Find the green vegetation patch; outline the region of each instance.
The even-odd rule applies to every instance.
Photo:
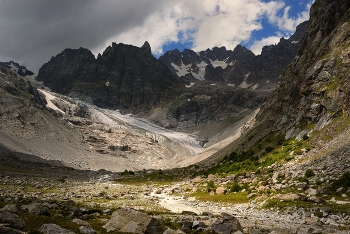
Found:
[[[247,192],[241,192],[233,193],[222,195],[214,194],[216,195],[210,195],[209,193],[205,192],[197,192],[190,194],[187,196],[195,197],[197,200],[202,201],[217,202],[221,202],[233,204],[247,203],[248,202],[247,195],[248,195]]]

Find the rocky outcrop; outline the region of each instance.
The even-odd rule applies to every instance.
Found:
[[[162,229],[160,225],[159,221],[141,212],[132,209],[124,208],[120,208],[112,214],[111,220],[104,226],[107,232],[116,231],[126,233],[140,233],[138,234],[147,233],[151,233],[158,234],[162,233]]]
[[[171,71],[185,81],[190,82],[201,80],[207,80],[226,83],[244,88],[257,89],[263,89],[275,87],[278,81],[279,75],[283,70],[293,59],[297,51],[304,32],[308,22],[304,22],[297,27],[295,34],[288,39],[281,38],[280,42],[275,45],[265,46],[262,51],[261,55],[256,56],[249,50],[239,44],[233,51],[228,50],[224,47],[219,48],[217,47],[196,53],[194,51],[185,49],[183,52],[176,50],[166,52],[159,60],[165,63]]]
[[[220,84],[212,84],[204,81],[189,88],[179,96],[179,98],[168,106],[168,110],[166,114],[155,120],[158,124],[166,128],[177,128],[186,129],[192,127],[205,125],[211,123],[215,123],[230,118],[236,118],[240,116],[243,116],[260,106],[264,101],[269,92],[260,92],[237,88]]]
[[[146,110],[163,102],[174,98],[183,87],[179,79],[170,72],[164,64],[158,61],[152,56],[150,45],[146,42],[141,48],[129,45],[119,44],[114,43],[95,59],[94,55],[88,50],[83,48],[77,49],[67,49],[54,57],[40,68],[37,79],[41,81],[55,92],[83,99],[103,108],[119,109],[128,112],[139,112],[143,109]]]
[[[10,69],[16,73],[21,76],[31,76],[35,74],[24,66],[22,66],[17,63],[13,61],[9,61],[11,62],[0,62],[0,65],[4,66]]]
[[[269,125],[280,130],[286,134],[286,138],[297,136],[299,139],[303,134],[307,134],[312,131],[321,129],[335,118],[342,115],[349,116],[350,112],[350,98],[348,77],[349,71],[350,41],[349,37],[350,29],[349,18],[350,20],[350,3],[344,0],[340,1],[333,1],[317,0],[312,6],[310,14],[310,21],[300,45],[300,48],[295,58],[282,74],[278,89],[273,92],[259,114],[258,118],[260,122],[269,121]]]

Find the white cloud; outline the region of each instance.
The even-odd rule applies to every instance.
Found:
[[[250,48],[251,51],[256,55],[257,55],[261,54],[262,48],[267,45],[271,45],[276,44],[279,42],[281,37],[279,36],[272,36],[270,37],[261,39],[261,40],[254,42],[254,43]]]
[[[290,7],[285,5],[283,1],[273,1],[266,3],[259,0],[242,0],[238,1],[228,0],[169,0],[167,4],[163,4],[146,19],[143,24],[125,31],[109,39],[107,45],[114,41],[141,46],[147,40],[151,45],[153,53],[158,55],[162,53],[162,45],[172,42],[179,42],[179,32],[183,36],[182,40],[190,40],[193,44],[193,50],[199,51],[218,46],[225,46],[229,49],[233,49],[238,44],[249,41],[253,31],[262,29],[261,21],[263,17],[267,17],[270,23],[283,33],[280,34],[289,36],[295,29],[298,24],[308,19],[309,7],[296,18],[289,17]],[[271,36],[255,43],[252,47],[256,52],[266,43],[276,42],[276,36]],[[99,48],[105,48],[105,45]]]
[[[306,5],[306,9],[302,12],[296,17],[293,17],[295,18],[289,16],[289,12],[291,8],[291,6],[285,6],[282,2],[276,9],[272,8],[268,9],[266,13],[270,23],[277,26],[279,30],[292,32],[295,30],[296,26],[305,21],[309,19],[309,13],[311,5],[311,3]],[[281,9],[283,9],[283,14],[281,15],[278,14]]]

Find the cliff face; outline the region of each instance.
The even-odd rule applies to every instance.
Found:
[[[295,136],[299,137],[312,131],[320,129],[337,117],[343,115],[349,116],[350,112],[350,86],[349,82],[350,66],[350,2],[346,0],[316,0],[311,9],[310,16],[310,21],[296,56],[292,63],[285,69],[281,76],[279,86],[270,96],[258,116],[259,122],[268,121],[270,126],[272,126],[276,129],[284,129],[287,138]]]
[[[146,109],[172,98],[184,87],[179,79],[172,74],[163,63],[159,62],[152,56],[150,45],[146,42],[141,48],[129,45],[119,44],[114,43],[105,50],[103,54],[96,59],[89,50],[81,48],[76,50],[68,49],[54,57],[40,68],[37,79],[43,82],[55,92],[81,98],[91,102],[100,107],[118,109],[129,112],[138,112],[143,109]]]

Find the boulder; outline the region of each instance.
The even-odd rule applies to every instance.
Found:
[[[123,232],[140,233],[152,233],[156,234],[158,233],[162,233],[162,229],[158,220],[148,215],[133,209],[125,208],[121,208],[113,213],[111,219],[107,224],[103,226],[108,232],[115,231]]]
[[[282,194],[280,195],[280,199],[284,201],[289,201],[300,200],[300,196],[298,194],[294,194],[291,193],[287,194]]]
[[[215,181],[217,177],[214,175],[213,174],[209,174],[207,178],[210,182],[211,179],[211,181]]]
[[[309,188],[308,184],[305,182],[301,182],[296,184],[296,188],[299,190],[305,190]]]
[[[9,234],[23,234],[25,233],[20,231],[9,227],[3,226],[0,225],[0,233]]]
[[[218,187],[216,190],[216,194],[221,195],[226,194],[227,193],[227,189],[223,187]]]
[[[52,224],[45,224],[40,227],[39,231],[45,234],[74,234],[74,232],[68,230],[60,227],[59,225],[50,223]]]
[[[47,203],[33,202],[32,204],[26,205],[21,208],[24,210],[28,210],[29,213],[36,215],[49,215],[48,211],[51,206],[51,205]]]
[[[222,217],[218,218],[211,226],[211,230],[216,231],[214,232],[225,234],[229,234],[239,231],[243,232],[243,230],[240,223],[238,219],[231,215],[224,213],[222,213]]]
[[[168,228],[167,230],[162,233],[165,234],[184,234],[186,233],[180,230],[176,230],[176,231],[172,229]]]
[[[10,212],[6,210],[5,210],[1,212],[0,217],[0,223],[8,224],[8,226],[15,229],[22,230],[25,226],[25,221],[17,215]]]
[[[72,222],[82,226],[91,227],[91,225],[87,222],[83,220],[75,218],[75,219],[72,220]]]
[[[97,232],[93,229],[90,227],[85,226],[81,226],[79,229],[80,233],[85,234],[97,234]]]
[[[308,188],[305,192],[308,194],[313,196],[318,194],[318,191],[317,190],[312,188]]]

